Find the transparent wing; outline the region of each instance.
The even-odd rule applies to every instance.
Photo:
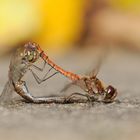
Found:
[[[12,87],[11,82],[8,82],[6,83],[1,95],[0,96],[0,103],[6,103],[10,101],[11,101],[12,97],[13,93],[12,95],[13,91],[13,85]]]
[[[100,61],[98,61],[94,69],[88,74],[90,78],[91,77],[96,77],[99,72],[100,69],[102,64],[102,63],[101,59]]]
[[[66,91],[72,86],[76,84],[76,81],[69,83],[64,86],[64,87],[61,91],[61,92],[65,92]]]
[[[87,74],[89,77],[96,77],[99,72],[100,69],[105,59],[107,58],[109,50],[106,48],[107,49],[103,48],[100,48],[102,49],[100,55],[99,53],[98,59],[95,66],[93,67],[95,67],[92,71]]]
[[[85,91],[86,89],[85,80],[84,82],[85,77],[84,77],[80,79],[67,84],[68,85],[65,85],[63,89],[60,91],[63,92],[67,91],[70,87],[74,85],[78,86]]]
[[[69,89],[71,86],[76,85],[78,86],[85,91],[87,90],[87,88],[85,82],[85,78],[89,78],[96,77],[104,60],[106,57],[109,51],[106,47],[106,51],[104,48],[101,48],[102,50],[99,56],[98,55],[99,58],[96,64],[97,65],[93,67],[96,67],[91,71],[89,72],[79,80],[77,80],[66,85],[61,91],[63,92]]]

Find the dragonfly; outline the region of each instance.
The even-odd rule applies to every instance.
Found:
[[[79,79],[71,82],[71,83],[66,85],[61,91],[62,92],[66,91],[67,89],[73,85],[79,86],[84,92],[85,93],[81,93],[75,92],[71,94],[71,95],[67,97],[67,102],[69,102],[74,98],[77,96],[82,96],[87,98],[89,102],[93,102],[97,101],[95,102],[111,103],[113,102],[118,94],[117,89],[112,86],[113,85],[104,86],[103,82],[97,78],[97,74],[99,69],[95,68],[97,69],[95,69],[88,75],[83,76]]]
[[[111,102],[113,101],[117,94],[117,92],[115,88],[112,87],[114,86],[109,86],[105,89],[100,81],[96,76],[86,77],[82,77],[76,74],[67,71],[62,68],[49,59],[48,55],[44,52],[38,44],[34,42],[27,42],[16,50],[11,59],[10,65],[9,67],[8,80],[0,97],[0,102],[4,101],[8,97],[10,97],[12,92],[14,91],[27,101],[33,103],[72,103],[76,102],[78,103],[82,102],[86,102],[92,99],[92,101],[96,94],[97,95],[103,94],[104,96],[104,101]],[[52,77],[57,74],[60,73],[71,80],[73,84],[74,83],[79,86],[87,92],[87,94],[76,93],[72,93],[70,96],[66,97],[55,96],[51,97],[34,97],[29,91],[25,81],[21,80],[28,71],[30,71],[38,84],[40,84],[44,82]],[[47,64],[51,67],[42,79],[34,72],[32,68],[34,68],[39,71],[43,71],[46,65]],[[34,64],[39,58],[43,59],[44,63],[44,64],[42,68],[40,68]],[[74,98],[75,95],[86,96],[87,98],[88,99],[78,98]],[[49,76],[48,77],[49,72],[53,69],[57,70],[56,71],[56,72]],[[96,88],[97,92],[94,92]]]

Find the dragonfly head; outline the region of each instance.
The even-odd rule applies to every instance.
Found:
[[[37,61],[39,58],[39,53],[37,49],[38,46],[39,45],[33,42],[29,42],[25,44],[24,47],[24,59],[26,59],[26,61],[33,63]]]
[[[114,101],[114,100],[118,93],[117,92],[117,91],[113,86],[109,85],[105,90],[105,95],[104,102],[110,102]]]

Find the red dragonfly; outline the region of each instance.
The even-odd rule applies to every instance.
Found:
[[[45,52],[41,49],[39,45],[33,42],[29,42],[25,44],[24,45],[24,46],[19,47],[15,52],[11,60],[9,70],[9,79],[5,86],[5,87],[0,98],[1,103],[5,98],[6,96],[10,96],[11,92],[14,91],[16,92],[26,100],[33,103],[65,103],[82,102],[86,102],[89,100],[97,100],[95,97],[99,95],[103,95],[103,101],[106,102],[112,102],[115,98],[117,94],[117,93],[116,89],[109,85],[106,89],[102,84],[102,82],[95,76],[97,75],[92,75],[91,77],[87,77],[87,76],[82,77],[76,74],[66,71],[57,65],[52,61],[49,58]],[[22,80],[23,77],[29,69],[34,77],[38,84],[40,84],[45,81],[52,77],[58,73],[60,73],[71,80],[73,81],[71,82],[79,86],[86,91],[87,94],[75,93],[74,93],[68,97],[62,97],[58,96],[54,97],[35,97],[31,95],[26,85],[26,82]],[[42,79],[39,78],[32,69],[32,67],[33,67],[40,71],[43,71],[45,67],[46,63],[52,67],[49,70]],[[42,69],[33,64],[41,57],[44,61],[44,65]],[[87,98],[86,100],[81,98],[75,98],[73,97],[77,95],[86,96]],[[56,71],[55,73],[49,76],[48,77],[49,72],[53,69],[57,70]]]

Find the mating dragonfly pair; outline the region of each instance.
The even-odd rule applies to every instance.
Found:
[[[72,103],[77,102],[77,103],[93,101],[97,101],[101,100],[103,102],[113,102],[115,98],[117,95],[117,91],[114,87],[110,85],[105,88],[102,83],[97,77],[97,73],[93,72],[91,76],[80,76],[76,74],[66,71],[57,65],[52,61],[49,58],[45,52],[41,49],[39,45],[33,42],[28,42],[16,50],[11,60],[9,70],[9,79],[5,86],[0,98],[0,101],[3,101],[6,96],[10,96],[10,94],[14,91],[22,97],[27,101],[34,103],[63,103],[61,104],[68,103]],[[83,89],[86,93],[72,93],[70,96],[66,97],[57,96],[49,97],[35,97],[31,95],[27,87],[26,82],[22,80],[23,76],[25,75],[27,71],[30,71],[37,82],[39,84],[49,79],[55,75],[59,73],[60,73],[71,80],[72,81],[69,85],[64,88],[64,90],[72,84],[74,84],[78,86]],[[41,80],[32,69],[33,67],[38,70],[42,72],[46,64],[50,65],[51,67],[42,79]],[[40,58],[44,61],[44,65],[42,69],[33,64]],[[49,76],[48,77],[49,72],[53,69],[57,70],[56,71],[55,73]],[[80,98],[75,98],[79,95]],[[87,98],[81,98],[81,97],[83,96]]]

